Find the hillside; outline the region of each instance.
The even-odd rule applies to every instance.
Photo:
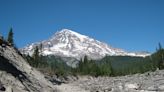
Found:
[[[14,48],[10,46],[4,45],[3,44],[3,48],[0,44],[0,86],[1,84],[0,90],[2,86],[6,92],[55,92],[55,90],[56,90],[54,86],[44,78],[44,75],[39,72],[34,68],[31,67]]]

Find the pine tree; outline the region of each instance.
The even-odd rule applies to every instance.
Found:
[[[9,31],[7,40],[10,45],[13,46],[14,46],[13,33],[14,35],[12,28],[10,28],[10,31]]]
[[[160,49],[162,50],[159,50],[159,69],[164,69],[164,49]]]
[[[83,69],[83,62],[82,58],[81,58],[78,65],[78,72],[81,72]]]
[[[39,61],[39,47],[37,45],[34,50],[34,52],[32,56],[34,61],[33,63],[35,67],[38,67]]]
[[[3,42],[3,37],[0,33],[0,46]]]
[[[162,46],[160,42],[159,44],[159,50],[163,49],[162,48]]]
[[[164,49],[163,49],[161,44],[159,42],[159,47],[157,51],[154,55],[154,60],[157,61],[157,65],[159,69],[164,69]]]
[[[38,59],[39,57],[39,50],[38,46],[36,46],[34,52],[33,57],[34,59]]]
[[[39,46],[40,54],[42,54],[43,50],[43,46],[42,42]]]
[[[89,72],[89,61],[87,56],[84,56],[83,66],[83,70],[84,74],[88,74]],[[84,69],[84,67],[85,67],[85,68]]]
[[[88,62],[88,58],[85,54],[84,59],[84,64],[87,64]]]

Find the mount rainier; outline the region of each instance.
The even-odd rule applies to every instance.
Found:
[[[52,55],[64,57],[72,57],[78,59],[79,59],[85,56],[86,54],[89,58],[96,59],[100,59],[107,55],[114,56],[133,56],[144,57],[150,55],[149,53],[143,52],[137,52],[139,53],[132,52],[128,52],[121,49],[111,47],[111,46],[107,44],[94,39],[84,35],[82,35],[78,33],[68,29],[62,29],[62,30],[55,33],[52,37],[47,40],[46,40],[39,42],[33,43],[19,50],[24,54],[27,54],[32,55],[33,52],[35,47],[40,45],[41,43],[42,45],[42,54],[45,55]]]

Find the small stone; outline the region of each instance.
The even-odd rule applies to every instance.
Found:
[[[125,87],[129,89],[136,89],[136,91],[139,87],[139,85],[135,83],[134,84],[130,83],[131,84],[125,84]]]
[[[160,91],[164,91],[164,85],[161,85],[158,87]]]

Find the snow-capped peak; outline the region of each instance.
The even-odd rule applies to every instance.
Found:
[[[135,53],[129,53],[121,49],[114,48],[105,43],[99,41],[84,35],[81,35],[81,34],[68,29],[62,29],[62,30],[55,33],[50,39],[41,42],[30,44],[32,45],[27,46],[21,50],[23,52],[27,54],[32,54],[34,47],[40,44],[42,44],[43,48],[42,49],[42,54],[45,55],[55,55],[65,57],[73,57],[79,59],[85,56],[86,55],[91,58],[94,59],[99,59],[107,55],[118,55],[127,56],[125,55],[132,56],[143,56],[143,57],[148,55],[149,54],[145,54],[139,53],[141,54]]]
[[[86,38],[88,36],[82,35],[81,34],[68,29],[62,29],[62,30],[57,32],[56,34],[68,34],[75,35],[80,38]]]
[[[62,29],[61,31],[57,31],[54,36],[51,37],[51,40],[54,39],[59,36],[62,38],[65,38],[67,39],[68,37],[74,37],[79,38],[82,42],[84,38],[85,39],[89,37],[81,34],[68,29]],[[66,37],[67,37],[67,38],[66,38]]]

